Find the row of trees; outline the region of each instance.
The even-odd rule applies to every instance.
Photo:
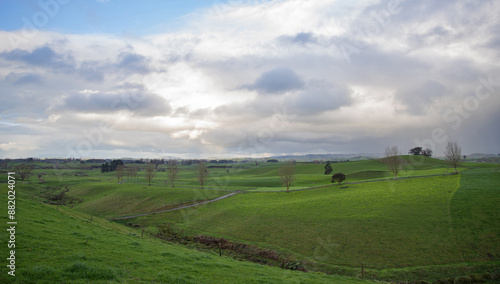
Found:
[[[168,179],[164,180],[165,184],[170,184],[171,187],[175,187],[176,182],[179,178],[179,162],[176,160],[169,160],[166,168],[167,178]],[[206,167],[206,162],[199,162],[196,169],[198,182],[199,182],[202,188],[204,188],[204,185],[208,179],[209,173]],[[156,175],[157,171],[157,164],[150,163],[146,166],[145,173],[145,178],[149,186],[150,186],[153,179]],[[122,168],[118,168],[117,173],[117,178],[118,176],[118,172],[123,170],[120,169]],[[117,181],[120,182],[120,177]]]

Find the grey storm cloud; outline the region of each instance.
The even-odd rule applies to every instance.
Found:
[[[52,48],[48,46],[43,46],[30,51],[19,49],[0,53],[0,58],[10,61],[25,63],[28,67],[32,66],[47,69],[53,72],[69,74],[78,74],[86,80],[94,82],[102,82],[105,78],[105,74],[121,73],[126,75],[135,74],[146,74],[150,72],[149,64],[150,60],[145,56],[131,52],[123,52],[118,55],[116,62],[91,60],[85,60],[79,63],[75,59],[72,55],[57,52]]]
[[[26,50],[16,49],[8,52],[4,52],[0,53],[0,58],[12,61],[16,61],[24,63],[28,65],[36,66],[50,69],[61,72],[74,72],[74,59],[70,56],[65,57],[56,53],[53,49],[47,46],[43,46],[35,49],[31,52]]]
[[[148,65],[149,61],[146,57],[135,53],[125,52],[121,53],[118,57],[119,61],[116,65],[117,68],[126,71],[131,71],[135,73],[144,74],[145,74],[151,71]]]
[[[447,90],[446,86],[438,82],[432,80],[428,80],[422,84],[411,88],[407,88],[397,91],[396,95],[396,99],[406,105],[406,111],[411,114],[416,115],[420,115],[425,113],[426,108],[432,105],[434,101],[439,99],[446,95]]]
[[[78,73],[84,78],[88,81],[97,82],[101,82],[103,81],[105,77],[104,75],[102,63],[98,61],[83,61],[80,65],[78,69]]]
[[[128,111],[136,115],[147,117],[161,115],[169,115],[171,111],[170,103],[163,98],[155,94],[148,93],[142,90],[132,89],[123,89],[115,92],[76,93],[69,96],[64,99],[61,105],[56,108],[59,110],[70,110],[85,113],[112,113],[120,111]]]
[[[311,81],[305,90],[292,96],[287,102],[287,106],[289,106],[291,110],[303,114],[317,114],[326,111],[335,110],[343,106],[349,105],[352,101],[351,96],[352,91],[346,86],[336,86],[323,81]]]
[[[41,75],[34,73],[24,72],[26,73],[20,73],[10,72],[6,77],[6,81],[11,82],[11,84],[16,85],[22,85],[33,84],[37,85],[42,84],[42,79]]]
[[[289,91],[299,90],[304,87],[304,82],[296,72],[289,68],[284,67],[280,68],[276,68],[263,73],[251,84],[242,86],[242,88],[251,90],[255,90],[260,93],[267,94],[282,94]]]
[[[278,38],[278,41],[284,44],[305,45],[310,44],[314,44],[318,43],[318,39],[314,33],[306,32],[302,32],[292,36],[286,35],[282,36]]]

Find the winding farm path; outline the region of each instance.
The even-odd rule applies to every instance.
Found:
[[[182,206],[170,209],[152,212],[134,215],[109,219],[110,220],[116,220],[129,219],[137,217],[145,216],[160,213],[172,211],[187,208],[196,206],[204,204],[221,200],[237,194],[240,193],[239,190],[238,192],[234,192],[214,199],[194,204]]]

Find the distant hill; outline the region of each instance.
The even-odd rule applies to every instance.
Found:
[[[499,155],[491,154],[477,153],[473,153],[475,154],[466,155],[467,159],[476,159],[493,158],[497,158],[498,156]]]
[[[288,155],[272,156],[268,158],[270,159],[287,160],[308,161],[322,160],[325,161],[346,160],[348,159],[353,161],[362,160],[366,160],[381,157],[381,154],[376,154],[358,153],[356,154],[316,154],[294,155]]]

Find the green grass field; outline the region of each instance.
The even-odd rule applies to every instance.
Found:
[[[180,179],[174,188],[165,186],[166,172],[158,172],[151,187],[145,184],[143,172],[119,185],[113,173],[101,173],[97,170],[84,170],[76,164],[66,169],[57,170],[36,168],[36,173],[45,173],[43,183],[33,176],[29,181],[18,182],[19,218],[26,221],[19,231],[19,260],[24,266],[19,268],[19,283],[29,282],[39,278],[48,283],[66,281],[80,283],[95,282],[238,283],[293,283],[291,279],[297,283],[351,283],[357,279],[313,273],[296,272],[237,261],[210,253],[204,254],[185,247],[160,241],[147,234],[157,232],[157,225],[172,223],[175,229],[189,235],[210,235],[277,251],[299,261],[310,270],[359,278],[361,266],[365,268],[365,278],[399,282],[425,280],[432,281],[477,273],[481,274],[494,272],[500,268],[500,186],[499,165],[467,163],[462,166],[458,175],[448,175],[452,171],[444,161],[423,157],[404,156],[405,164],[395,181],[382,161],[376,160],[332,163],[333,173],[342,172],[348,177],[342,185],[330,184],[331,175],[324,175],[324,165],[301,163],[296,164],[296,179],[288,194],[278,175],[279,163],[235,164],[230,168],[209,167],[210,179],[203,189],[197,184],[194,165],[181,167]],[[83,203],[67,206],[43,205],[38,193],[47,186],[58,186],[69,190],[66,194],[82,199]],[[102,219],[157,211],[216,198],[232,191],[241,191],[235,195],[219,201],[179,210],[113,222]],[[139,238],[141,232],[120,224],[138,224],[145,228],[146,238]],[[2,243],[7,239],[2,231]]]
[[[0,276],[0,283],[330,283],[334,282],[345,283],[371,283],[359,279],[327,275],[320,273],[307,273],[282,269],[234,260],[230,258],[196,251],[177,245],[164,242],[148,236],[141,238],[137,231],[96,217],[90,220],[90,216],[74,210],[45,205],[29,199],[27,195],[19,193],[17,199],[19,206],[17,213],[18,224],[16,232],[16,277],[7,275],[7,268],[3,266]],[[7,256],[7,232],[3,229],[0,235],[3,255]],[[19,183],[17,187],[21,193],[24,185]],[[6,203],[6,199],[2,196],[1,201]],[[8,219],[2,217],[4,223]]]

